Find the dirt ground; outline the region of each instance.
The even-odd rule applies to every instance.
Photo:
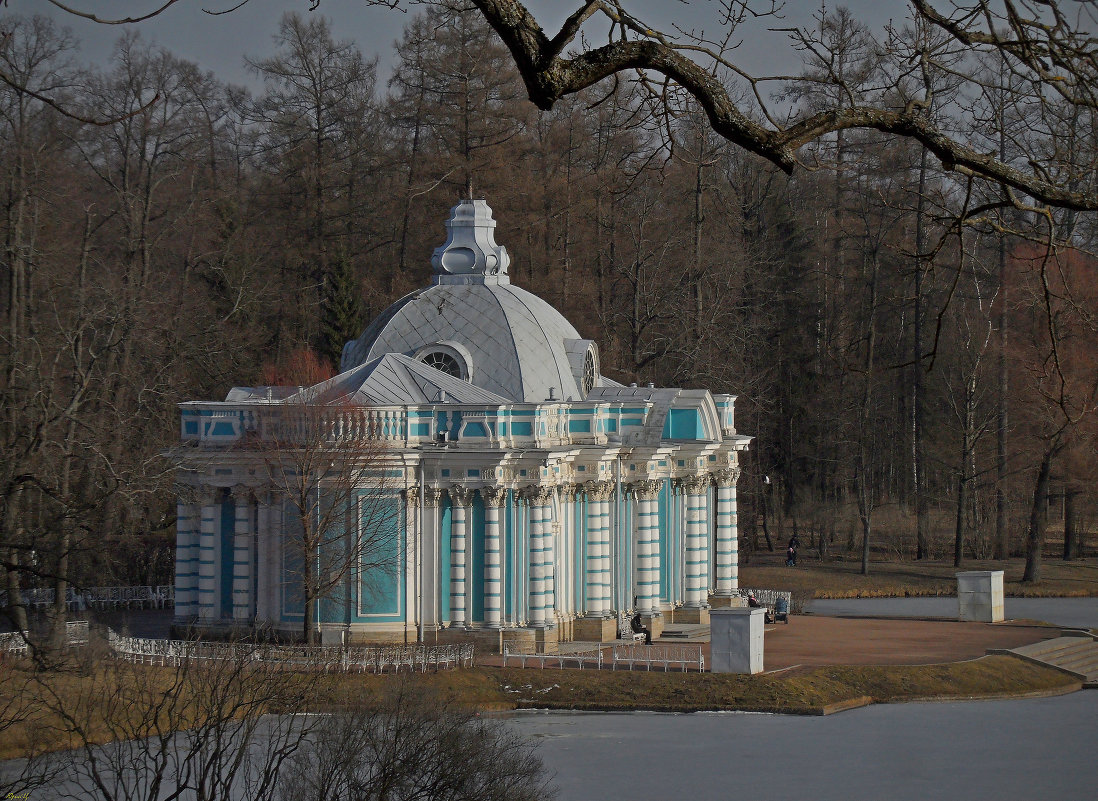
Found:
[[[912,665],[962,661],[983,656],[990,648],[1011,648],[1058,636],[1059,628],[1008,623],[992,624],[942,621],[882,619],[856,619],[794,615],[788,625],[778,624],[766,627],[764,647],[764,666],[767,671],[798,665]]]

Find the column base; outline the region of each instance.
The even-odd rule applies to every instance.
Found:
[[[612,618],[581,617],[574,620],[573,625],[573,639],[578,641],[599,642],[609,642],[617,639],[617,621]]]
[[[539,647],[550,651],[554,650],[558,645],[560,640],[559,635],[559,631],[555,628],[542,628],[534,629],[534,644]]]
[[[653,640],[658,638],[662,635],[666,621],[662,614],[651,615],[641,614],[641,622],[650,630]]]
[[[718,595],[711,595],[709,598],[709,604],[711,608],[741,608],[746,607],[746,602],[744,598],[737,593],[728,596]]]
[[[709,625],[710,621],[709,608],[682,607],[675,612],[675,622],[678,623],[700,625]]]

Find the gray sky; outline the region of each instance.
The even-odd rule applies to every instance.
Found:
[[[183,0],[154,19],[135,25],[145,38],[158,42],[178,56],[216,73],[221,80],[237,83],[255,83],[242,63],[245,55],[265,57],[274,51],[272,39],[282,12],[293,10],[309,13],[309,0],[252,0],[230,14],[214,17],[202,11],[229,9],[239,0]],[[385,76],[393,45],[411,14],[369,6],[360,0],[322,0],[317,12],[331,18],[337,38],[355,40],[367,58],[379,54]],[[812,25],[812,14],[819,9],[819,0],[787,0],[780,19],[768,18],[745,30],[737,61],[757,72],[786,72],[796,70],[800,56],[789,47],[786,34],[770,32],[766,28]],[[82,44],[82,61],[104,65],[123,28],[117,26],[101,25],[62,13],[45,0],[8,0],[7,10],[21,14],[47,13],[72,29]],[[669,32],[674,24],[714,31],[718,4],[712,0],[696,0],[688,5],[675,0],[635,0],[629,5],[641,19]],[[900,0],[852,0],[846,4],[877,32],[892,19],[901,24],[907,15],[906,4]],[[135,16],[155,8],[163,0],[66,0],[72,7],[107,18]],[[566,15],[579,6],[575,0],[530,0],[527,4],[547,32],[555,32]]]

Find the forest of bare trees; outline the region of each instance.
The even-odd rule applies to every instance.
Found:
[[[378,81],[378,54],[361,52],[318,13],[285,16],[274,44],[249,43],[250,87],[231,86],[129,31],[120,36],[109,65],[82,68],[78,42],[54,19],[5,13],[0,19],[3,322],[0,338],[0,555],[11,622],[21,624],[20,589],[85,584],[167,583],[171,577],[174,512],[171,466],[162,454],[178,440],[177,401],[223,397],[232,385],[261,385],[265,372],[308,348],[336,365],[341,346],[395,299],[426,282],[448,207],[467,193],[488,199],[499,221],[497,240],[511,249],[515,282],[549,300],[601,348],[603,371],[612,378],[737,393],[739,430],[756,437],[739,489],[745,556],[792,525],[820,556],[980,559],[1018,555],[1043,538],[1051,511],[1066,510],[1064,556],[1079,556],[1078,534],[1092,524],[1098,303],[1094,216],[1071,198],[1093,198],[1098,144],[1094,105],[1047,90],[1033,103],[1010,49],[932,49],[936,30],[922,18],[875,36],[842,7],[819,12],[816,29],[802,33],[792,80],[758,89],[794,121],[867,102],[919,112],[1003,164],[1029,164],[1037,178],[1066,188],[1059,208],[1026,201],[1017,182],[981,183],[920,140],[880,125],[837,126],[804,143],[791,175],[777,155],[747,150],[721,130],[703,99],[626,73],[534,106],[516,61],[478,9],[442,5],[417,8],[391,54],[391,79]],[[1066,178],[1041,165],[1048,152],[1075,168]],[[1039,557],[1026,576],[1039,580]]]

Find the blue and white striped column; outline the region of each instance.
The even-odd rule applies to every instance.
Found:
[[[496,629],[502,627],[502,593],[503,589],[501,559],[501,532],[500,519],[501,507],[506,497],[506,489],[498,487],[485,487],[480,490],[485,506],[484,577],[484,622],[486,627]]]
[[[532,486],[527,489],[526,494],[530,510],[530,536],[528,585],[529,589],[529,626],[535,628],[548,628],[552,622],[552,534],[550,528],[550,511],[549,506],[551,491],[545,487]]]
[[[727,597],[734,595],[738,588],[738,544],[736,483],[739,473],[738,468],[718,470],[714,475],[717,494],[715,553],[715,595]]]
[[[467,519],[472,490],[464,487],[452,486],[447,491],[452,501],[451,516],[451,565],[450,588],[450,628],[463,628],[468,626],[467,608]]]
[[[175,619],[181,621],[197,616],[198,610],[199,535],[201,507],[193,503],[185,503],[181,497],[177,502],[176,535],[175,596]],[[189,493],[193,491],[192,487],[182,486],[178,488],[178,493]]]
[[[237,621],[248,621],[254,617],[252,591],[253,534],[252,517],[252,489],[239,484],[232,490],[235,506],[235,515],[232,574],[232,620]]]
[[[706,527],[706,512],[708,481],[708,476],[696,476],[683,479],[682,485],[686,493],[685,584],[685,608],[705,608],[708,604],[708,547]]]
[[[220,527],[220,504],[221,492],[220,488],[207,487],[203,489],[200,517],[198,573],[198,617],[204,621],[212,621],[220,617],[217,600],[218,535]]]
[[[608,617],[610,612],[609,509],[608,499],[613,487],[609,482],[587,482],[584,487],[587,503],[586,523],[587,527],[587,545],[585,569],[586,581],[585,595],[587,615],[591,617]]]
[[[644,481],[634,484],[632,488],[638,502],[636,542],[636,568],[637,610],[643,614],[656,615],[660,613],[660,569],[658,499],[661,483],[657,481]]]

